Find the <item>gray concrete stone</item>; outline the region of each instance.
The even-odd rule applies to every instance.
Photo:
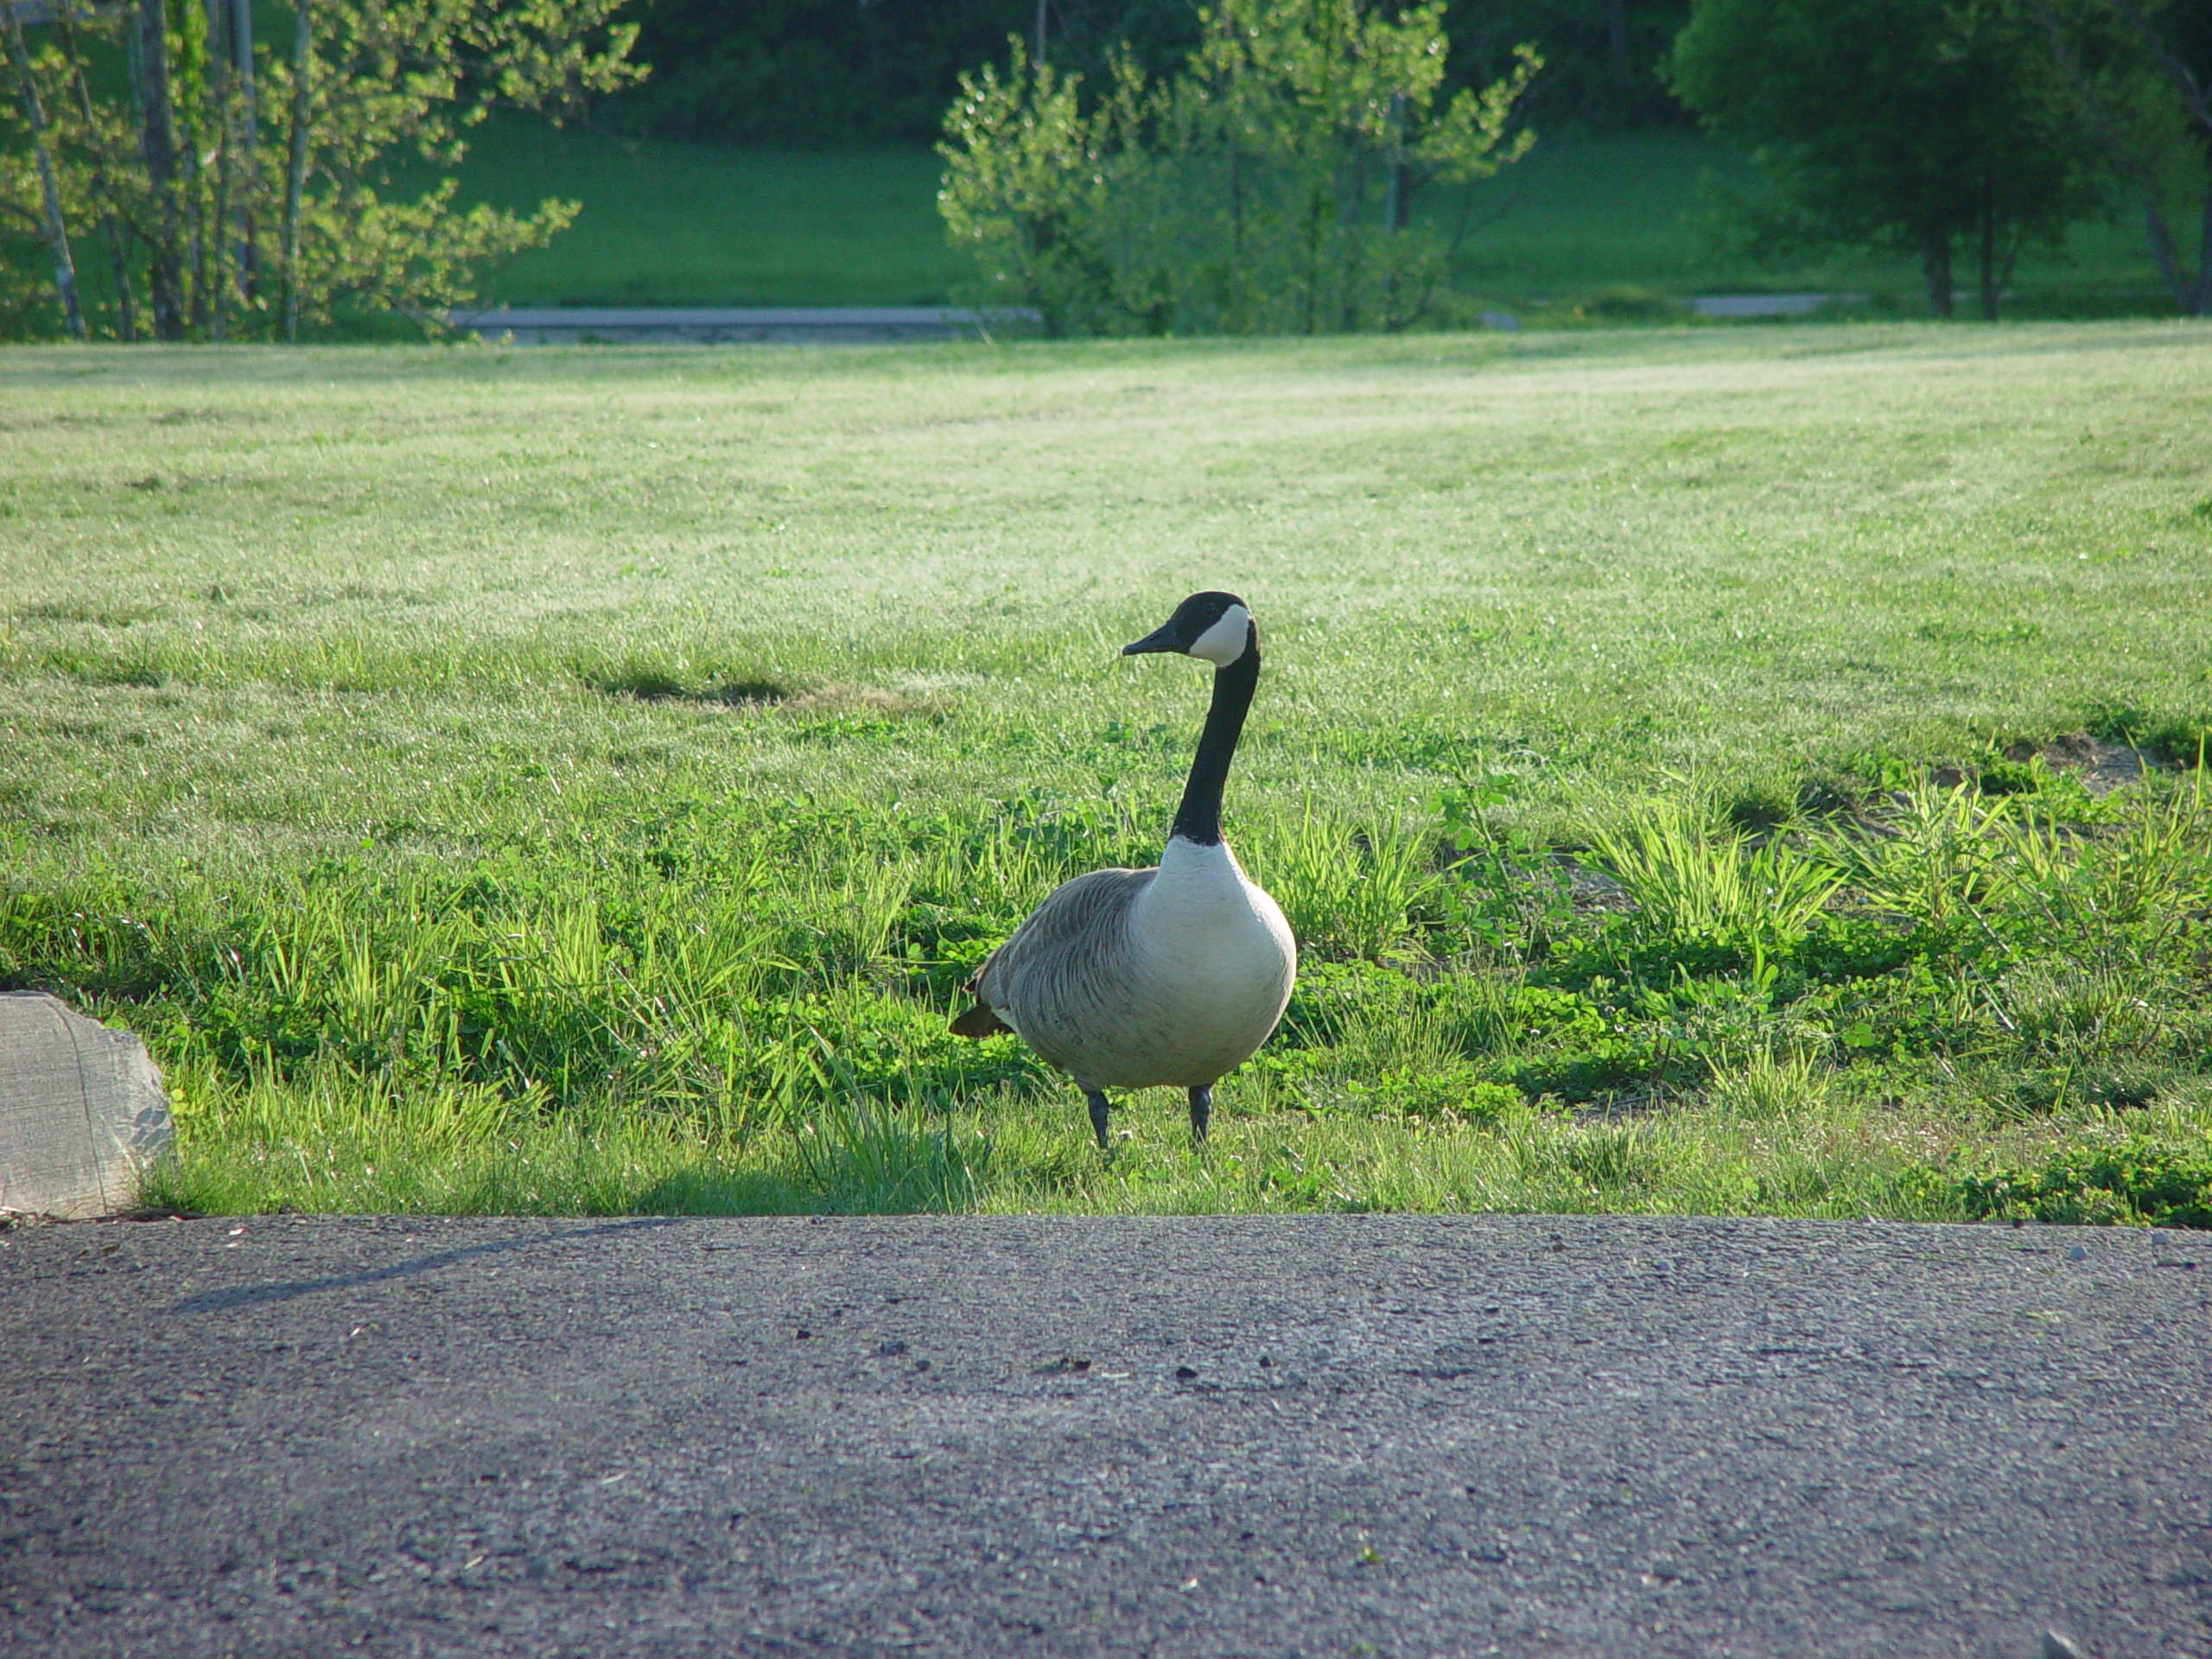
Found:
[[[0,994],[0,1211],[76,1218],[118,1213],[136,1205],[142,1172],[169,1144],[172,1130],[168,1103],[156,1070],[140,1039],[81,1015],[42,992]]]

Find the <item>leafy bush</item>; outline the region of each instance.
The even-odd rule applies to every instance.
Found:
[[[1099,224],[1109,190],[1103,151],[1118,134],[1117,124],[1085,119],[1077,102],[1079,77],[1058,77],[1049,64],[1031,65],[1016,39],[1008,74],[1003,81],[992,63],[962,80],[963,94],[945,117],[947,170],[938,201],[950,238],[973,251],[982,269],[980,297],[988,306],[1033,308],[1047,338],[1107,331],[1131,305],[1131,297],[1108,258]]]
[[[1446,49],[1440,3],[1422,4],[1393,17],[1360,0],[1224,0],[1202,16],[1201,40],[1179,73],[1154,84],[1127,54],[1116,59],[1105,93],[1086,113],[1077,78],[1032,62],[1015,40],[1005,77],[989,64],[970,77],[946,117],[940,207],[951,238],[976,255],[986,306],[1034,309],[1046,334],[1310,333],[1406,327],[1427,311],[1448,252],[1432,228],[1411,221],[1412,196],[1429,181],[1486,178],[1527,151],[1530,134],[1507,135],[1539,60],[1531,48],[1518,48],[1513,69],[1482,92],[1443,96]]]

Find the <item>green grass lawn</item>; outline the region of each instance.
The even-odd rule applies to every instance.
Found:
[[[945,241],[934,202],[941,164],[927,151],[781,154],[666,141],[639,141],[515,118],[491,123],[475,139],[463,175],[465,197],[523,209],[555,195],[583,202],[578,224],[544,251],[519,257],[488,277],[486,294],[511,304],[750,305],[937,304],[949,302],[969,270]],[[1922,298],[1913,261],[1844,254],[1761,266],[1724,254],[1702,234],[1707,175],[1744,187],[1751,170],[1736,154],[1691,134],[1663,131],[1612,136],[1546,133],[1528,159],[1471,192],[1434,190],[1421,209],[1449,233],[1464,220],[1470,228],[1453,266],[1454,286],[1470,300],[1524,307],[1536,301],[1567,302],[1621,285],[1678,296],[1713,292],[1810,291],[1866,294],[1916,312]],[[2031,250],[2017,274],[2015,307],[2027,312],[2168,309],[2134,218],[2080,225],[2057,255]]]
[[[491,276],[486,296],[515,305],[923,305],[944,303],[967,267],[946,242],[935,203],[940,163],[929,151],[774,154],[675,141],[637,141],[517,118],[492,123],[474,139],[463,176],[465,198],[524,210],[550,196],[581,200],[585,208],[575,226],[543,251],[519,257]]]
[[[1918,316],[1925,305],[1916,258],[1837,252],[1762,264],[1730,254],[1705,229],[1713,212],[1708,181],[1755,194],[1758,177],[1740,154],[1690,132],[1658,130],[1619,135],[1547,134],[1523,161],[1465,194],[1442,195],[1428,210],[1446,227],[1465,211],[1471,230],[1452,269],[1455,283],[1462,291],[1512,302],[1570,297],[1615,284],[1674,296],[1762,292],[1857,293]],[[2077,224],[2061,249],[2025,251],[2011,288],[2016,314],[2138,308],[2157,314],[2171,309],[2149,256],[2138,217],[2124,214]],[[1962,254],[1956,276],[1962,288],[1974,280]]]
[[[2009,747],[2083,729],[2190,762],[2212,721],[2212,335],[2181,324],[1868,325],[1373,340],[861,350],[34,349],[0,357],[0,982],[49,988],[145,1034],[175,1090],[183,1153],[153,1192],[200,1209],[1553,1209],[2212,1220],[2209,818],[2191,772],[2165,771],[2105,799]],[[1268,666],[1227,806],[1230,836],[1305,942],[1303,985],[1276,1039],[1218,1091],[1213,1145],[1192,1154],[1165,1091],[1133,1101],[1111,1159],[1092,1152],[1078,1098],[1007,1039],[970,1046],[943,1031],[965,971],[1058,878],[1156,854],[1206,696],[1195,666],[1115,653],[1203,586],[1242,591],[1261,619]]]

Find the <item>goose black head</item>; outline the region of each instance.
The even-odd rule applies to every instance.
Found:
[[[1255,632],[1249,609],[1236,595],[1209,590],[1185,599],[1165,625],[1143,639],[1123,647],[1123,655],[1172,652],[1194,657],[1222,669],[1235,662],[1253,646]]]

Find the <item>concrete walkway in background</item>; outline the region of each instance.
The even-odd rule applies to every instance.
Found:
[[[1762,294],[1694,296],[1684,302],[1694,314],[1710,318],[1764,318],[1808,315],[1833,302],[1849,303],[1865,300],[1865,295],[1807,294]]]
[[[448,312],[447,320],[454,327],[493,343],[511,336],[513,344],[639,343],[870,343],[977,338],[986,326],[976,312],[954,308],[504,308]]]
[[[791,1655],[1720,1656],[2161,1659],[2212,1655],[2212,1236],[2183,1233],[1667,1219],[1336,1217],[1288,1219],[439,1220],[272,1217],[25,1226],[0,1235],[0,1653],[30,1655],[755,1656]]]
[[[972,310],[956,308],[517,308],[452,310],[446,315],[452,327],[490,342],[506,340],[518,345],[596,343],[870,343],[977,338],[995,324]],[[1697,296],[1684,302],[1694,313],[1715,319],[1806,315],[1832,299],[1861,296],[1802,294]],[[1512,313],[1484,313],[1485,327],[1518,329],[1520,321]],[[1016,323],[1034,323],[1033,315],[1009,314]]]

